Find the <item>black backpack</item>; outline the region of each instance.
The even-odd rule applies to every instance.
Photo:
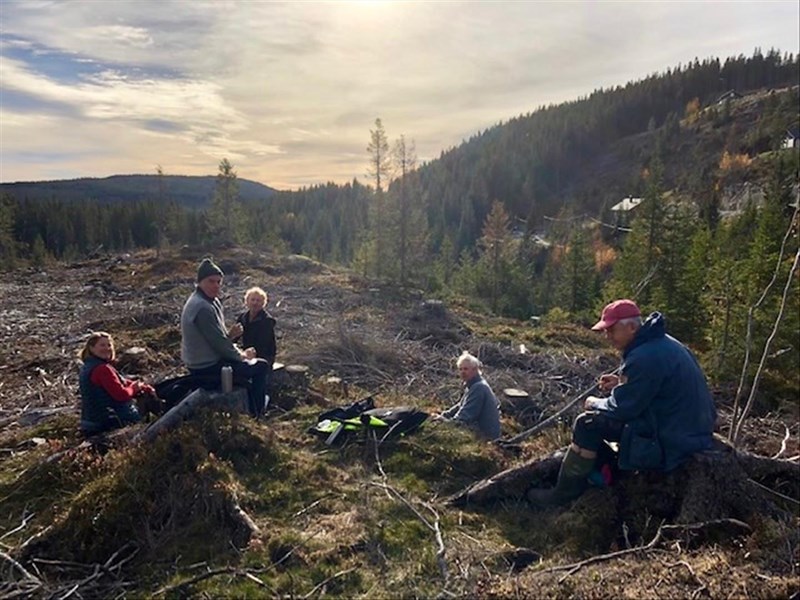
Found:
[[[325,439],[326,444],[331,445],[362,433],[366,434],[373,430],[381,441],[389,437],[402,436],[415,430],[427,419],[428,414],[415,408],[406,406],[375,408],[373,397],[368,397],[354,403],[347,407],[338,407],[318,415],[316,424],[309,428],[309,432]]]

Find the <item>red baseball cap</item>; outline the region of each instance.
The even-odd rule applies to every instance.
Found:
[[[597,331],[606,330],[622,319],[637,317],[641,317],[641,311],[634,301],[627,299],[620,299],[610,303],[603,309],[600,321],[594,325],[591,329]]]

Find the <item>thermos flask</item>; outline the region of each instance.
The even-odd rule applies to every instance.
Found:
[[[232,367],[228,365],[224,365],[221,370],[221,387],[223,393],[228,393],[233,391]]]

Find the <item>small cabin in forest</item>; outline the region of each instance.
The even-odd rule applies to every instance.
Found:
[[[637,198],[629,196],[624,198],[619,202],[610,208],[611,211],[617,214],[625,214],[629,213],[642,203],[642,198]]]
[[[743,96],[734,89],[730,89],[724,93],[717,99],[716,104],[723,104],[727,101],[731,101],[743,98]]]
[[[795,125],[786,130],[782,144],[782,149],[800,148],[800,126]]]

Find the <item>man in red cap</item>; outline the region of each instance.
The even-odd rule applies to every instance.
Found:
[[[591,329],[603,332],[606,338],[622,355],[621,375],[607,374],[600,376],[598,387],[611,395],[604,398],[590,396],[585,402],[585,412],[578,416],[573,427],[572,442],[563,460],[555,488],[546,490],[533,489],[528,494],[529,501],[536,506],[543,507],[564,504],[580,496],[587,486],[587,478],[595,466],[597,452],[604,440],[619,443],[619,468],[630,470],[672,470],[694,453],[711,447],[716,412],[705,378],[694,356],[685,346],[665,332],[664,317],[656,311],[643,321],[638,306],[632,300],[622,299],[610,303],[603,309],[601,319]]]

